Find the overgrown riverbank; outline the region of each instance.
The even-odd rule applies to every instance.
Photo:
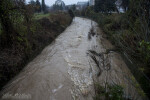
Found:
[[[129,68],[136,78],[136,79],[140,84],[143,89],[148,96],[149,96],[150,80],[150,72],[149,68],[150,64],[150,45],[149,38],[150,40],[149,33],[149,25],[148,20],[150,19],[147,19],[148,15],[142,16],[140,15],[146,13],[146,12],[143,13],[139,12],[136,13],[136,8],[130,8],[130,10],[128,12],[124,13],[111,13],[113,14],[105,13],[98,13],[94,12],[93,7],[89,7],[80,12],[76,12],[77,15],[90,18],[91,19],[96,21],[99,25],[103,31],[106,35],[105,39],[106,38],[109,39],[116,47],[117,50],[121,53]],[[132,6],[133,6],[133,4],[129,5]]]
[[[30,61],[40,53],[44,47],[51,43],[59,34],[65,30],[65,28],[71,24],[72,20],[68,13],[55,13],[51,14],[43,15],[45,17],[42,17],[37,14],[31,20],[29,27],[23,23],[25,22],[20,18],[17,18],[16,21],[13,26],[15,26],[16,31],[19,35],[18,36],[12,35],[13,39],[10,46],[5,46],[6,42],[5,43],[6,38],[5,34],[3,31],[0,35],[0,44],[1,42],[0,51],[0,89],[10,80],[22,70],[26,64]]]

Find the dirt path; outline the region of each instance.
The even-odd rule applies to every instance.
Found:
[[[28,64],[22,72],[7,85],[1,93],[1,98],[5,100],[22,100],[20,99],[27,100],[92,100],[94,95],[93,82],[93,77],[96,78],[102,85],[105,80],[106,74],[105,69],[98,78],[95,75],[99,72],[95,64],[88,54],[89,54],[88,50],[93,50],[96,52],[105,52],[106,48],[110,48],[113,46],[109,42],[104,39],[95,22],[90,22],[92,21],[87,19],[76,17],[73,22],[55,41],[50,45],[45,48],[40,55],[36,57],[33,61]],[[121,84],[125,84],[125,85],[127,95],[132,95],[132,92],[137,96],[135,88],[131,85],[131,82],[128,82],[124,75],[127,75],[128,77],[132,77],[130,72],[121,58],[117,53],[109,53],[111,65],[112,67],[109,73],[109,78],[117,83]],[[93,26],[96,34],[88,39],[88,33]],[[129,85],[131,90],[126,89],[126,85]],[[106,46],[104,49],[104,45]],[[136,99],[139,100],[141,99]]]

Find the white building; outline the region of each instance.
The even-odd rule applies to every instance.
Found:
[[[89,0],[89,6],[91,6],[95,5],[95,0]]]

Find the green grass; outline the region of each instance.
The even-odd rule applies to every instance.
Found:
[[[34,19],[38,20],[41,19],[45,17],[49,17],[50,15],[50,13],[46,14],[41,13],[37,13],[35,14],[34,15]]]

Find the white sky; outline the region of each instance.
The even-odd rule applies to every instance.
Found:
[[[78,1],[89,1],[87,0],[63,0],[66,5],[75,4],[77,4]],[[54,4],[56,0],[45,0],[46,5],[50,6]],[[26,0],[27,4],[30,0]],[[43,0],[38,0],[41,1]],[[33,0],[35,1],[37,0]]]

